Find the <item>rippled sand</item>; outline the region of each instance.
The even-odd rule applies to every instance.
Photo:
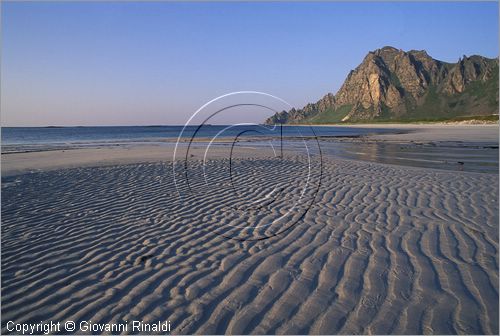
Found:
[[[287,156],[284,161],[264,158],[233,160],[230,175],[228,160],[220,158],[208,161],[206,182],[200,173],[200,161],[190,162],[189,185],[179,173],[175,189],[172,163],[164,162],[64,169],[3,177],[2,189],[2,332],[7,321],[24,322],[83,320],[99,323],[141,320],[152,322],[171,320],[172,333],[230,334],[375,333],[498,334],[498,222],[498,175],[409,168],[362,162],[325,159],[322,167],[314,163],[309,173],[307,161],[302,157]]]

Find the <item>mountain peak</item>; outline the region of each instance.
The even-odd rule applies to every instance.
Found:
[[[336,94],[328,94],[317,102],[306,105],[303,109],[296,109],[280,114],[279,121],[291,123],[390,120],[415,120],[445,118],[466,115],[485,115],[498,113],[498,59],[490,59],[476,55],[462,58],[455,64],[438,61],[429,56],[425,50],[411,50],[407,52],[391,46],[385,46],[368,53],[360,65],[349,73],[344,83]],[[278,120],[273,116],[266,121],[273,124]]]
[[[398,49],[394,47],[390,46],[385,46],[383,47],[375,50],[375,53],[380,53],[378,54],[387,53],[395,53],[404,52],[400,49]]]

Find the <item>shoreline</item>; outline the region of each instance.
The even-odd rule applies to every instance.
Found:
[[[352,122],[325,124],[283,124],[283,126],[340,126],[338,127],[347,126],[351,126],[362,125],[370,127],[374,127],[378,125],[433,125],[444,126],[451,126],[455,125],[460,126],[464,126],[499,125],[500,120],[485,120],[465,119],[467,120],[431,121],[420,121],[398,122],[374,122],[360,123]],[[150,128],[173,127],[179,127],[181,128],[185,126],[184,124],[176,124],[170,125],[164,124],[166,125],[59,125],[31,126],[1,126],[5,128],[45,128],[49,129],[68,128],[118,127],[141,127]],[[210,126],[228,126],[228,124],[210,124]],[[201,125],[189,125],[189,127],[196,127]],[[269,125],[267,124],[263,124],[255,123],[258,125]]]
[[[2,177],[21,174],[30,172],[68,168],[111,165],[133,163],[171,161],[173,157],[173,142],[141,143],[132,142],[117,145],[88,147],[75,149],[69,148],[12,153],[1,153],[1,164]],[[403,152],[408,145],[414,148],[424,145],[432,146],[432,149],[453,146],[457,148],[467,148],[482,147],[494,149],[498,147],[498,126],[492,125],[456,125],[448,126],[434,125],[430,127],[424,124],[419,127],[406,125],[404,132],[381,134],[364,135],[357,137],[328,137],[320,138],[320,143],[334,146],[338,144],[344,146],[352,144],[350,151],[356,152],[356,147],[363,148],[369,145],[393,145],[396,154],[398,150],[396,145],[401,144]],[[227,140],[220,139],[209,153],[215,157],[227,157]],[[195,156],[202,156],[204,152],[204,146],[210,139],[206,138],[193,142],[192,147]],[[251,155],[260,155],[258,151],[264,139],[255,139],[256,141],[241,142],[241,145],[253,148]],[[395,129],[401,129],[401,125],[391,125]],[[178,150],[183,151],[184,146],[180,146]],[[455,161],[465,161],[458,157]],[[425,150],[418,150],[425,155]],[[444,154],[448,149],[443,149]],[[498,166],[498,155],[496,159]],[[186,144],[188,140],[182,143]]]
[[[362,123],[343,123],[321,124],[283,124],[283,126],[324,126],[353,127],[360,126],[371,127],[375,128],[378,126],[402,126],[406,125],[411,126],[433,126],[431,125],[440,126],[486,126],[490,125],[492,126],[497,125],[497,127],[500,123],[499,121],[471,121],[468,120],[464,121],[448,121],[430,122],[422,121],[398,123],[396,122]]]

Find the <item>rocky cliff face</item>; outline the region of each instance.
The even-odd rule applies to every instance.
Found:
[[[314,104],[308,104],[304,108],[281,112],[268,119],[265,123],[321,123],[349,121],[406,120],[443,119],[469,115],[485,115],[498,113],[498,59],[489,59],[480,56],[462,57],[456,64],[442,62],[432,58],[424,51],[404,51],[391,47],[385,47],[369,53],[355,70],[351,71],[339,91],[334,95],[330,93]]]

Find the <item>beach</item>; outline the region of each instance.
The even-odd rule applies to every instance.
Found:
[[[177,136],[161,139],[153,143],[149,138],[142,142],[124,141],[120,143],[101,143],[87,142],[84,147],[78,142],[74,144],[65,145],[63,150],[60,145],[42,145],[40,149],[33,150],[29,145],[18,146],[14,145],[13,151],[7,146],[2,146],[2,176],[7,176],[30,172],[69,168],[113,165],[148,162],[172,162]],[[447,148],[439,152],[440,158],[451,149],[468,148],[473,151],[474,156],[478,156],[486,146],[488,150],[488,157],[493,160],[495,173],[498,169],[498,151],[499,125],[458,125],[406,124],[363,125],[341,126],[346,129],[367,129],[366,134],[361,136],[351,136],[357,132],[344,132],[350,136],[321,137],[321,148],[328,149],[328,143],[343,144],[352,144],[357,152],[361,144],[371,144],[376,146],[396,144],[397,153],[391,153],[391,157],[386,161],[390,163],[394,161],[396,154],[401,154],[400,146],[410,146],[421,149],[417,155],[428,152],[429,147]],[[210,138],[193,138],[192,154],[202,159],[207,145],[199,145],[198,142],[209,142]],[[227,151],[215,146],[211,151],[211,157],[227,157]],[[369,155],[359,156],[363,161],[372,159],[371,151],[380,149],[371,146]],[[352,159],[356,156],[335,152],[333,156]],[[263,152],[257,151],[248,152],[243,156],[261,156]],[[249,147],[254,147],[255,139],[248,142]],[[311,126],[302,126],[305,134]],[[457,160],[463,160],[462,153],[458,153]],[[185,145],[189,139],[183,139],[180,145]],[[412,161],[409,165],[416,165],[419,161]],[[328,128],[328,126],[316,126],[318,128]],[[220,140],[231,144],[231,140]],[[380,132],[370,132],[371,128]],[[374,157],[373,162],[381,161]],[[180,149],[180,154],[185,151]],[[264,155],[270,154],[266,151]]]
[[[228,157],[228,147],[215,147],[206,159],[203,144],[194,144],[187,163],[172,162],[174,146],[139,144],[2,154],[2,333],[12,333],[6,323],[76,322],[75,333],[86,333],[80,325],[129,324],[128,333],[138,333],[130,328],[134,320],[152,324],[169,322],[172,334],[391,334],[499,334],[498,249],[499,238],[498,173],[463,171],[470,161],[458,158],[441,169],[383,162],[378,154],[366,159],[348,159],[313,150],[309,156],[287,148],[282,158],[249,144],[240,147],[234,157]],[[321,149],[328,141],[349,142],[349,148],[368,143],[397,144],[401,150],[437,148],[446,153],[450,147],[465,146],[467,150],[495,151],[498,171],[498,126],[396,125],[406,131],[318,142]],[[165,333],[145,330],[141,333]]]

